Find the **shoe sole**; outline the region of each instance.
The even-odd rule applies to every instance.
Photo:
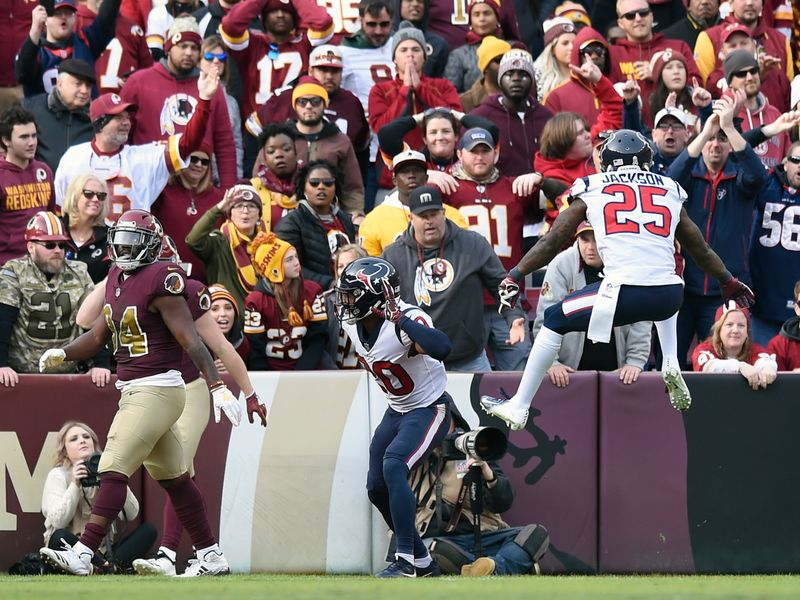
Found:
[[[668,369],[663,372],[662,376],[666,386],[671,405],[677,410],[681,412],[686,411],[690,406],[692,401],[691,394],[681,374],[681,372],[675,369]]]
[[[62,572],[69,575],[82,576],[86,576],[90,575],[90,572],[84,573],[76,573],[72,571],[57,558],[56,558],[43,550],[40,551],[40,555],[48,564]]]
[[[230,570],[231,569],[227,568],[223,571],[215,572],[213,573],[209,571],[192,576],[192,575],[183,574],[175,576],[178,578],[191,578],[200,577],[219,576],[223,576],[230,575]]]
[[[493,410],[494,407],[488,407],[481,403],[481,407],[484,412],[491,416],[495,416],[503,421],[514,431],[519,431],[525,429],[529,415],[529,411],[526,410],[522,421],[520,422],[513,421],[510,417],[498,413]]]

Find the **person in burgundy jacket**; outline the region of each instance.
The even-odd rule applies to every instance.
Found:
[[[139,108],[131,140],[133,144],[142,144],[158,140],[166,140],[171,136],[184,131],[199,101],[197,83],[199,76],[200,47],[202,43],[193,17],[178,17],[173,24],[165,42],[166,57],[151,67],[132,74],[128,79],[121,94],[124,101],[136,104]],[[226,189],[237,182],[236,153],[226,102],[222,89],[218,89],[211,101],[208,126],[204,137],[216,158],[221,186]]]
[[[800,280],[794,284],[794,295],[795,301],[793,309],[795,314],[784,322],[778,334],[769,341],[767,348],[767,353],[774,354],[779,371],[800,371]]]
[[[0,13],[3,17],[0,21],[0,38],[5,42],[0,48],[0,112],[4,111],[23,98],[22,86],[18,83],[14,69],[14,63],[17,51],[22,45],[30,30],[32,19],[31,12],[36,5],[22,0],[0,0]]]
[[[554,89],[543,98],[543,105],[555,113],[566,111],[578,113],[593,129],[600,120],[601,112],[605,111],[605,117],[612,120],[600,123],[601,131],[622,128],[622,101],[608,76],[609,70],[608,53],[608,42],[595,30],[586,25],[577,34],[572,48],[571,63],[573,67],[570,80]],[[591,61],[597,68],[586,67],[586,76],[581,71],[582,65]]]

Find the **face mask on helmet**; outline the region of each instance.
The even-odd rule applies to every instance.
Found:
[[[161,243],[160,238],[150,231],[142,229],[122,229],[115,227],[111,227],[109,235],[109,244],[111,257],[117,267],[124,271],[131,271],[141,266],[155,262]]]

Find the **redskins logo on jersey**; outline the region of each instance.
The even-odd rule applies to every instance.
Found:
[[[210,295],[205,288],[198,292],[199,300],[198,304],[202,310],[206,311],[210,310],[212,302]]]
[[[176,126],[186,126],[195,110],[198,102],[196,98],[184,93],[177,93],[166,98],[160,114],[160,130],[162,134],[174,135],[176,131]]]
[[[182,293],[185,287],[185,282],[181,274],[173,271],[167,274],[165,278],[164,285],[165,289],[171,294],[178,295]]]

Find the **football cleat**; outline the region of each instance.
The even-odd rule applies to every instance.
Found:
[[[438,577],[442,575],[442,573],[438,563],[432,556],[431,558],[431,563],[426,567],[421,567],[415,566],[415,571],[416,577]]]
[[[476,577],[480,577],[493,575],[495,571],[496,565],[495,561],[489,557],[480,557],[470,564],[463,566],[461,572],[461,576]]]
[[[230,570],[228,562],[221,552],[210,550],[193,562],[191,560],[184,573],[177,577],[182,577],[217,576],[230,574]]]
[[[93,573],[93,567],[91,562],[92,554],[88,552],[78,554],[71,545],[62,539],[63,546],[61,550],[56,550],[46,547],[40,549],[40,556],[51,565],[61,571],[67,574],[85,576]]]
[[[480,401],[481,407],[487,414],[498,417],[507,423],[512,430],[517,431],[524,429],[528,419],[529,411],[527,408],[523,409],[515,409],[510,400],[499,399],[491,396],[481,396]]]
[[[666,385],[667,391],[671,405],[678,411],[686,411],[690,406],[692,401],[691,394],[682,376],[681,371],[673,367],[666,367],[662,372],[662,377]]]
[[[416,577],[416,570],[414,566],[403,558],[397,558],[391,564],[375,576],[379,578],[398,578],[405,577],[412,578]]]
[[[171,559],[163,552],[159,551],[154,558],[146,559],[137,559],[133,561],[132,565],[137,574],[142,575],[157,575],[174,577],[176,574],[175,562]]]

